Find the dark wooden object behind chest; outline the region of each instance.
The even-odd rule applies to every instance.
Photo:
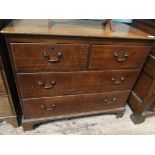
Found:
[[[12,72],[10,60],[8,55],[7,48],[4,36],[3,37],[0,33],[0,121],[6,121],[15,127],[19,126],[18,125],[17,114],[19,114],[19,108],[20,108],[19,104],[18,97],[14,80],[13,76],[13,72]],[[0,20],[0,29],[4,28],[11,20]]]
[[[144,122],[145,118],[149,116],[154,116],[155,114],[155,43],[154,46],[152,46],[150,53],[147,59],[144,67],[140,75],[132,92],[132,94],[129,100],[129,102],[133,110],[133,114],[131,116],[132,121],[136,124],[138,124]],[[155,36],[155,20],[133,20],[133,26],[148,33],[150,33],[150,36]]]
[[[31,130],[35,125],[52,120],[106,113],[116,114],[117,117],[122,117],[125,110],[125,104],[136,81],[147,57],[154,40],[149,38],[147,33],[142,32],[124,24],[114,23],[115,32],[109,32],[102,29],[102,21],[74,20],[52,20],[53,24],[51,28],[48,28],[48,20],[15,20],[1,31],[5,34],[6,38],[17,87],[23,112],[23,126],[25,130]]]

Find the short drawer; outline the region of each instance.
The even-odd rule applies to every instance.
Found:
[[[93,71],[69,72],[65,72],[33,73],[28,73],[18,74],[18,78],[19,86],[22,98],[37,97],[46,97],[58,95],[65,95],[76,94],[89,93],[107,91],[115,91],[128,90],[132,89],[134,83],[137,78],[139,71],[135,70],[137,71]]]
[[[46,98],[34,99],[27,99],[22,101],[24,110],[24,116],[26,119],[33,118],[42,117],[57,116],[73,114],[88,112],[95,111],[100,111],[108,109],[118,108],[124,106],[127,100],[130,91],[125,91],[121,92],[113,92],[99,93],[80,95],[62,96]]]
[[[93,45],[92,48],[91,58],[89,68],[96,69],[96,68],[109,69],[137,69],[141,68],[148,54],[150,48],[146,46],[147,47],[143,46],[121,46],[99,45]]]
[[[11,47],[15,68],[17,71],[46,70],[83,70],[85,69],[87,65],[88,45],[84,45],[80,44],[81,45],[67,44],[61,44],[31,43],[11,43]]]
[[[0,94],[6,94],[6,91],[3,79],[2,74],[0,69]]]
[[[12,115],[12,111],[8,97],[9,96],[0,96],[0,116],[11,116]]]

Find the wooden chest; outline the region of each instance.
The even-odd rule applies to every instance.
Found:
[[[32,129],[33,125],[52,120],[97,114],[108,113],[116,113],[118,117],[122,117],[125,110],[125,104],[136,81],[142,68],[153,42],[152,38],[149,38],[148,34],[144,33],[124,24],[115,23],[115,32],[104,31],[102,28],[102,23],[99,21],[75,20],[52,20],[53,23],[51,28],[48,28],[48,20],[15,20],[2,30],[6,37],[7,42],[17,87],[23,112],[23,126],[25,130]]]
[[[155,116],[155,42],[151,49],[150,53],[147,59],[144,67],[138,79],[130,97],[129,102],[133,110],[133,114],[130,116],[132,120],[135,124],[138,124],[144,122],[146,117],[151,116]],[[148,33],[150,33],[150,35],[155,36],[155,20],[134,20],[133,22],[133,26]]]

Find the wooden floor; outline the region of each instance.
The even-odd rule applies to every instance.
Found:
[[[129,116],[130,116],[131,112],[130,108],[127,105],[127,109],[123,118],[118,119],[117,120],[115,115],[103,115],[90,117],[86,117],[77,119],[72,119],[68,120],[58,121],[42,125],[35,129],[36,130],[25,132],[25,134],[22,128],[23,127],[16,128],[18,129],[13,128],[10,124],[4,122],[0,124],[0,135],[9,134],[17,134],[21,135],[26,134],[37,134],[37,135],[41,134],[46,135],[44,134],[61,135],[59,134],[68,135],[110,135],[126,135],[124,134],[131,135],[136,135],[140,134],[141,135],[146,135],[150,134],[154,135],[155,133],[154,122],[155,124],[155,117],[151,117],[146,119],[147,120],[143,123],[138,125],[134,125]]]

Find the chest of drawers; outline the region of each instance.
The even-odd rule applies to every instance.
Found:
[[[116,113],[118,117],[122,117],[125,110],[125,104],[142,68],[153,42],[146,33],[137,30],[129,26],[122,24],[115,24],[115,32],[109,32],[102,29],[102,23],[98,21],[74,20],[53,20],[53,26],[48,29],[47,20],[15,20],[1,32],[5,34],[7,42],[17,87],[23,112],[23,126],[25,130],[30,130],[35,125],[51,120],[105,113]]]
[[[129,100],[129,102],[133,110],[133,114],[130,116],[132,121],[136,124],[138,124],[144,122],[146,117],[153,116],[155,116],[155,42],[150,51],[150,52],[149,56],[148,56],[144,67],[135,85]],[[146,32],[152,34],[150,35],[155,36],[155,20],[134,20],[133,22],[133,26]]]

